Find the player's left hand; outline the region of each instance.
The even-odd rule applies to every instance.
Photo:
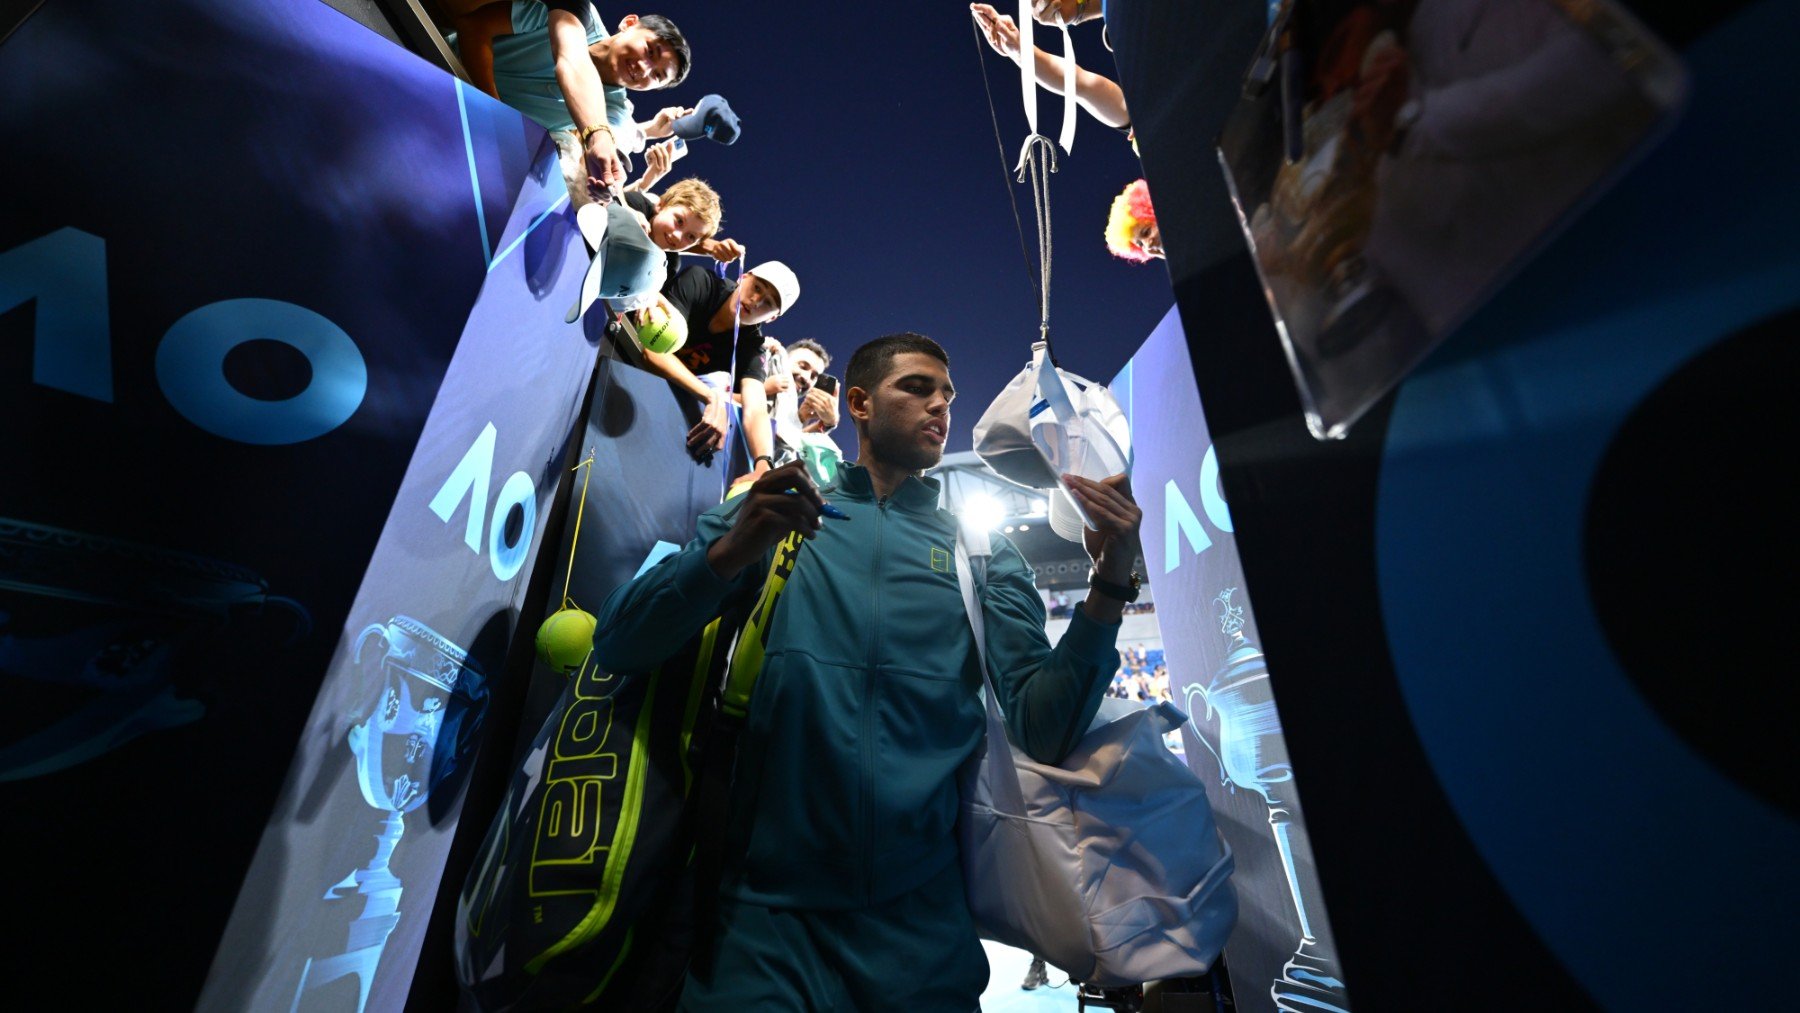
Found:
[[[1120,584],[1127,582],[1139,551],[1139,531],[1143,513],[1133,498],[1128,474],[1119,474],[1098,482],[1070,474],[1062,476],[1065,486],[1095,526],[1083,530],[1083,543],[1101,579]]]

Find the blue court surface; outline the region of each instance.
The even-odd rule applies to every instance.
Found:
[[[990,982],[981,997],[981,1010],[985,1013],[1064,1013],[1078,1008],[1074,985],[1068,984],[1065,974],[1053,967],[1048,968],[1049,983],[1029,991],[1019,988],[1031,961],[1030,953],[984,939],[983,944],[990,964]]]

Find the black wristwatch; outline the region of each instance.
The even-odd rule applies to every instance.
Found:
[[[756,462],[763,461],[767,461],[772,470],[775,466],[775,462],[773,457],[765,454],[766,455],[758,455],[752,460],[753,467]]]
[[[1141,592],[1142,578],[1135,570],[1129,574],[1129,586],[1116,584],[1100,579],[1095,572],[1091,571],[1088,583],[1089,588],[1103,595],[1125,603],[1134,603],[1139,597]]]

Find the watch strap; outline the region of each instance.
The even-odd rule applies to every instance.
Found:
[[[1141,591],[1141,578],[1133,571],[1130,585],[1122,585],[1103,580],[1096,575],[1090,574],[1087,586],[1103,595],[1125,603],[1133,603],[1139,598]]]

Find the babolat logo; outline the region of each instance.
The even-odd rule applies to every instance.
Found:
[[[935,572],[952,572],[952,558],[950,553],[945,549],[934,546],[930,548],[929,560],[931,569]]]
[[[616,685],[613,673],[604,673],[589,665],[573,678],[572,701],[563,714],[545,764],[545,783],[530,868],[530,895],[535,898],[595,893],[595,877],[590,870],[594,864],[606,860],[610,842],[603,836],[605,819],[601,807],[603,784],[620,776],[620,747],[629,748],[631,727],[620,728],[624,740],[614,737],[611,694]]]

